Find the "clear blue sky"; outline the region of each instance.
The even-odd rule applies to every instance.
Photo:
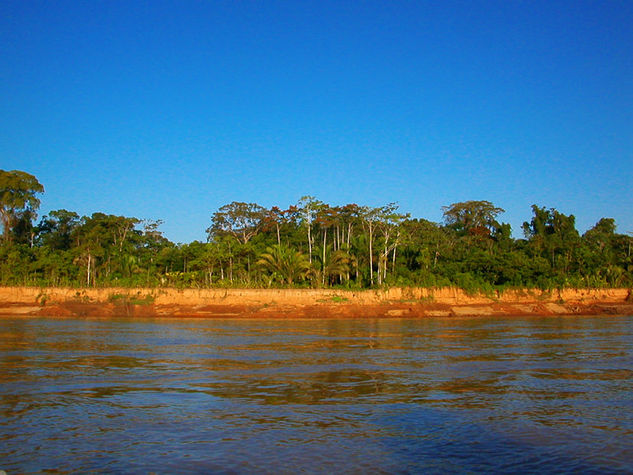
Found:
[[[60,207],[84,214],[97,212],[164,220],[164,235],[179,243],[205,239],[212,212],[233,200],[286,207],[307,193],[331,204],[355,203],[376,206],[397,200],[403,212],[440,222],[441,206],[472,199],[489,200],[507,211],[502,217],[520,237],[520,224],[531,217],[530,205],[536,204],[575,214],[582,233],[602,217],[615,217],[620,233],[633,231],[633,1],[487,1],[483,2],[363,1],[47,1],[5,0],[0,3],[0,168],[32,172],[45,187],[40,215]]]

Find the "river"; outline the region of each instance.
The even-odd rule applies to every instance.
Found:
[[[207,319],[45,319],[0,317],[0,468],[9,474],[42,472],[195,473],[358,473],[571,472],[632,473],[633,465],[633,317],[542,317],[520,318],[224,320]]]

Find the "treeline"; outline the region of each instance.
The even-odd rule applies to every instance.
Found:
[[[552,288],[557,287],[627,287],[633,285],[632,236],[617,233],[614,219],[603,218],[582,236],[576,229],[574,216],[561,214],[557,209],[532,206],[532,217],[522,225],[524,239],[513,239],[510,225],[497,221],[504,210],[487,201],[468,201],[443,207],[444,222],[436,223],[400,212],[396,204],[374,207],[356,205],[332,206],[307,195],[286,210],[275,207],[268,209],[253,203],[234,202],[221,207],[211,217],[207,241],[176,245],[165,238],[160,231],[161,222],[101,213],[85,216],[66,210],[52,211],[38,220],[39,194],[45,190],[35,177],[22,171],[0,171],[0,217],[4,228],[0,248],[0,284],[6,285],[77,286],[262,287],[276,286],[365,288],[386,285],[409,286],[456,286],[469,290],[489,290],[506,287]]]

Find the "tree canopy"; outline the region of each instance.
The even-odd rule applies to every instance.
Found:
[[[249,240],[259,232],[264,223],[263,221],[267,214],[267,210],[261,206],[255,203],[233,202],[223,206],[212,216],[213,225],[206,230],[210,237],[219,233],[227,233],[237,238],[242,244],[246,244]]]
[[[504,210],[487,201],[467,201],[444,206],[444,222],[437,223],[403,214],[395,202],[376,207],[356,204],[332,205],[306,195],[286,209],[276,206],[269,209],[255,203],[231,202],[212,213],[206,242],[174,244],[160,233],[161,222],[102,213],[83,216],[65,209],[50,211],[37,222],[38,196],[44,190],[36,178],[26,172],[1,172],[0,177],[1,211],[5,237],[0,244],[0,284],[86,286],[268,287],[277,286],[364,288],[389,285],[408,286],[458,286],[468,290],[489,290],[510,287],[600,287],[633,286],[633,236],[618,233],[613,218],[602,218],[581,236],[577,230],[574,215],[566,215],[556,209],[533,205],[531,218],[522,225],[524,239],[513,239],[510,225],[497,221]]]
[[[10,171],[0,170],[0,217],[3,227],[3,236],[5,241],[10,239],[10,234],[13,226],[18,220],[22,212],[28,214],[29,221],[35,217],[35,212],[39,207],[40,201],[36,194],[44,192],[44,188],[34,176],[28,173],[16,170]]]
[[[472,233],[479,233],[483,232],[489,234],[495,226],[499,224],[496,220],[497,216],[506,210],[494,206],[490,201],[467,201],[452,204],[442,208],[445,222],[448,226],[452,226],[459,231],[464,231]]]

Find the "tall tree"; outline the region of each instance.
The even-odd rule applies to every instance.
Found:
[[[268,210],[264,219],[265,223],[264,226],[264,230],[271,228],[275,228],[277,240],[277,245],[281,245],[281,227],[286,223],[288,210],[283,210],[276,206],[275,206]]]
[[[395,267],[396,251],[400,241],[401,231],[400,226],[403,221],[410,216],[407,214],[401,214],[397,212],[399,206],[395,203],[389,203],[379,209],[379,221],[378,226],[381,232],[383,239],[383,248],[379,260],[379,274],[378,283],[382,284],[386,278],[389,253],[392,253],[392,267]]]
[[[360,215],[364,226],[368,234],[368,251],[369,261],[370,281],[370,285],[374,286],[373,255],[374,234],[381,220],[381,208],[374,208],[365,206],[361,208]]]
[[[524,222],[522,227],[525,235],[529,240],[532,246],[550,261],[551,267],[565,273],[569,270],[573,254],[579,243],[580,237],[575,227],[575,216],[562,214],[554,208],[548,209],[532,205],[533,215],[531,222]]]
[[[35,216],[35,212],[39,207],[40,201],[35,194],[44,193],[44,188],[34,176],[25,172],[16,170],[10,171],[0,170],[0,218],[4,229],[3,234],[5,242],[10,240],[10,231],[18,218],[20,213],[27,213],[31,219]]]
[[[506,210],[496,207],[490,201],[467,201],[456,203],[442,207],[445,223],[449,226],[454,227],[457,231],[461,231],[473,234],[484,234],[489,235],[493,228],[498,225],[496,217]]]
[[[77,213],[63,209],[52,211],[43,217],[38,226],[39,242],[43,245],[51,249],[66,250],[70,249],[72,240],[71,238],[73,231],[80,223],[79,215]]]
[[[317,210],[316,221],[321,230],[322,236],[322,255],[321,259],[322,265],[322,285],[324,285],[326,277],[324,270],[326,259],[327,243],[328,229],[335,225],[338,213],[336,208],[332,208],[325,204]],[[336,243],[334,239],[334,244],[333,248],[335,248]]]
[[[215,234],[229,234],[235,237],[240,243],[245,244],[254,236],[259,232],[264,224],[264,220],[267,215],[267,210],[263,207],[255,203],[233,202],[223,206],[212,216],[212,224],[207,230],[210,241]]]
[[[306,226],[309,255],[309,262],[312,263],[312,251],[313,243],[312,228],[318,212],[325,204],[312,196],[302,196],[297,205],[301,217],[302,223]]]

